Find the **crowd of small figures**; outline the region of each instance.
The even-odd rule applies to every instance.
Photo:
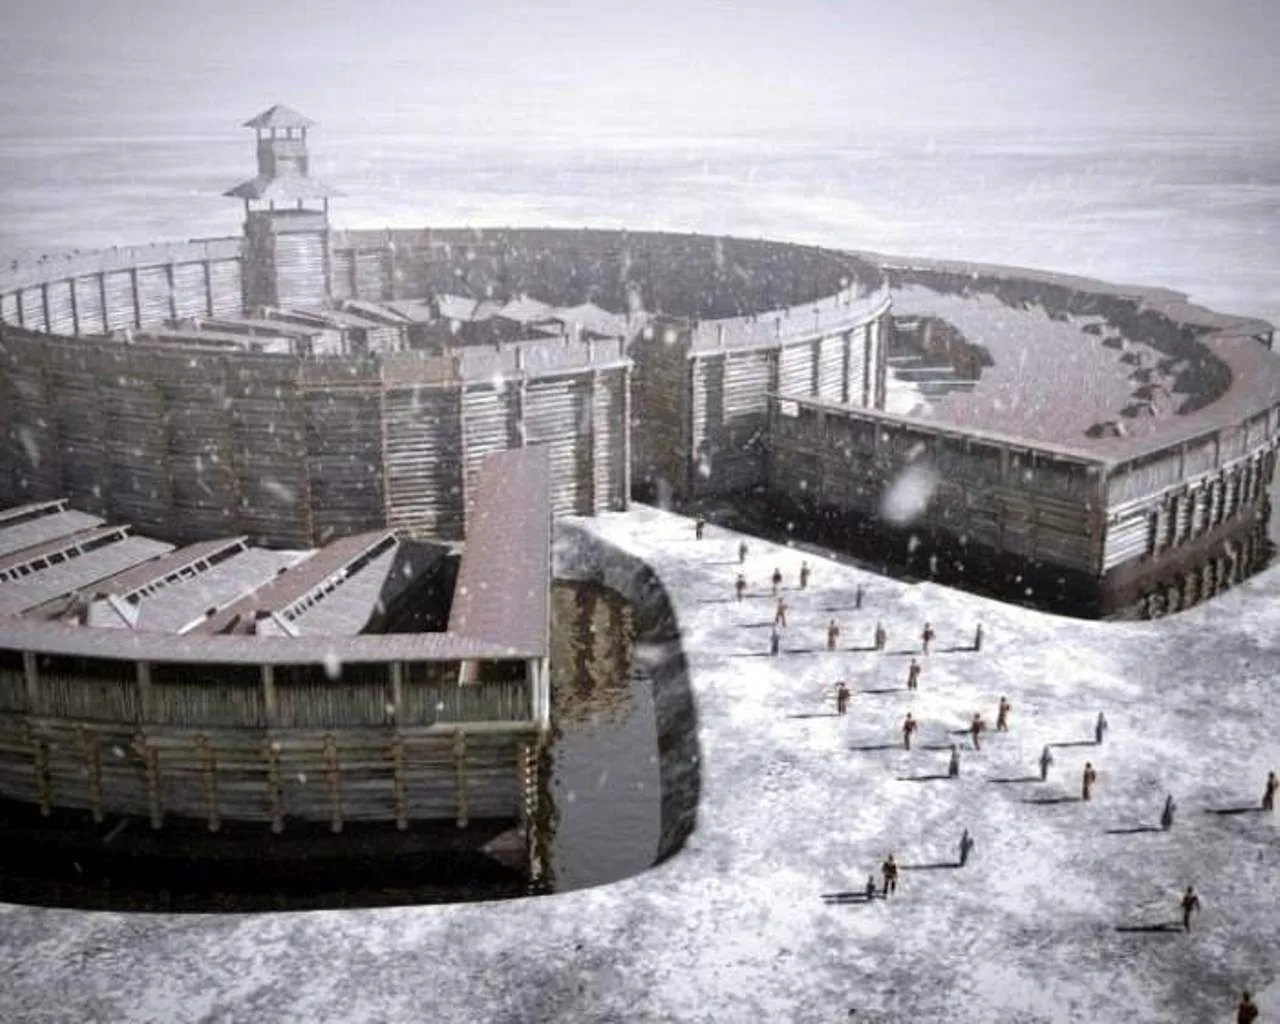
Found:
[[[785,580],[780,568],[775,567],[769,579],[775,611],[768,652],[773,658],[781,654],[782,631],[788,628],[789,603],[779,594]],[[896,892],[900,870],[891,852],[880,865],[880,884],[874,874],[868,876],[862,895],[863,900],[886,899]],[[1192,885],[1178,898],[1183,930],[1190,932],[1192,916],[1200,910],[1200,898]],[[1081,800],[1090,801],[1099,777],[1095,766],[1088,760],[1081,771]],[[988,727],[980,711],[974,713],[966,730],[974,751],[981,751],[982,735]],[[1274,770],[1266,777],[1261,802],[1262,811],[1273,811],[1280,780]],[[844,680],[837,681],[829,694],[834,697],[837,715],[847,714],[852,691]],[[1237,1020],[1242,1024],[1250,1024],[1257,1019],[1258,1010],[1250,992],[1245,991],[1239,1004]],[[1012,703],[1003,695],[996,706],[995,731],[1008,732]],[[920,657],[929,657],[937,636],[932,624],[926,621],[920,630]],[[1172,795],[1166,797],[1160,817],[1160,828],[1166,832],[1173,827],[1177,805]],[[912,656],[907,667],[906,686],[908,691],[918,691],[922,668],[918,657]],[[838,651],[842,632],[838,621],[831,617],[826,628],[826,651]],[[908,711],[901,725],[903,748],[909,751],[919,724]],[[966,865],[975,842],[966,828],[958,843],[957,867]],[[885,651],[889,636],[881,621],[875,622],[870,650]],[[1046,782],[1054,760],[1050,745],[1044,745],[1039,760],[1039,779]],[[1099,712],[1094,724],[1094,745],[1102,746],[1109,725],[1104,712]],[[952,743],[947,774],[952,779],[960,776],[961,764],[960,746]],[[744,571],[739,571],[734,584],[736,601],[744,601],[750,587]],[[984,639],[982,623],[978,623],[967,648],[951,648],[980,653]],[[808,562],[802,561],[798,574],[798,590],[807,591],[813,574]],[[866,589],[859,583],[854,591],[854,610],[863,610]],[[737,549],[739,565],[745,565],[750,546],[742,539]],[[695,539],[704,538],[706,520],[695,519]],[[835,894],[844,898],[851,894]]]

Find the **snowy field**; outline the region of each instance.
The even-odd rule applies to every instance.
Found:
[[[1253,987],[1265,1021],[1279,1013],[1276,819],[1256,810],[1266,772],[1280,766],[1280,710],[1268,690],[1280,667],[1280,573],[1273,571],[1189,613],[1152,623],[1090,623],[1054,617],[929,585],[907,585],[753,539],[746,569],[753,593],[741,605],[732,600],[738,536],[711,525],[699,543],[688,520],[649,508],[592,520],[589,529],[650,563],[665,583],[681,620],[699,714],[702,779],[698,827],[684,851],[659,868],[608,887],[498,904],[224,917],[128,916],[0,907],[0,1021],[711,1022],[917,1021],[968,1024],[1231,1021],[1241,987]],[[897,896],[869,903],[824,901],[823,894],[859,889],[889,851],[903,867]],[[990,725],[1001,694],[1014,704],[1008,734],[986,733],[981,753],[953,735],[979,710]],[[767,655],[773,608],[766,579],[776,565],[783,571],[791,618],[777,659]],[[906,669],[925,619],[938,631],[916,694],[905,691]],[[842,647],[867,647],[877,619],[888,629],[887,651],[824,651],[826,621],[834,615],[843,626]],[[1190,934],[1161,927],[1178,921],[1177,897],[1194,883],[1204,904]],[[849,716],[836,718],[829,691],[840,677],[855,691]],[[1179,804],[1172,831],[1148,831],[1169,792]],[[899,726],[908,708],[922,725],[913,751],[902,751]],[[1044,744],[1059,743],[1048,782],[1030,781]],[[1099,769],[1094,800],[1075,801],[1085,760]],[[966,827],[977,842],[968,865],[955,868],[957,840]],[[952,739],[962,742],[962,775],[943,776]],[[798,567],[806,556],[814,570],[807,592],[796,591]],[[1091,742],[1099,710],[1112,727],[1100,747]],[[968,649],[979,620],[986,631],[980,654]],[[851,610],[858,583],[867,587],[863,611]]]

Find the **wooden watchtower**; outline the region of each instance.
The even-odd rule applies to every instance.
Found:
[[[326,306],[330,295],[329,198],[343,194],[310,176],[306,134],[314,122],[286,106],[277,104],[243,124],[256,131],[258,175],[223,194],[245,201],[245,230],[244,307],[249,313],[263,306],[312,308]]]

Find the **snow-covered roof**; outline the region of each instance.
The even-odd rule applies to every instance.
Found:
[[[258,129],[271,129],[306,128],[314,126],[315,122],[284,104],[275,104],[244,123],[243,127]]]

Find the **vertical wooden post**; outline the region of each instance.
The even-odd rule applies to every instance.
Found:
[[[274,665],[264,664],[261,667],[261,677],[262,685],[265,723],[268,728],[275,728],[278,724],[278,714],[274,681]]]
[[[136,734],[134,744],[135,748],[144,761],[146,774],[151,827],[156,830],[161,828],[163,821],[163,812],[160,788],[160,773],[159,750],[148,745],[144,734],[140,733]]]
[[[210,744],[206,735],[200,734],[197,738],[196,743],[201,755],[202,765],[202,780],[204,791],[208,831],[217,832],[220,826],[218,803],[216,771],[216,753]]]
[[[40,712],[40,695],[37,656],[35,652],[24,650],[22,655],[26,696],[26,709],[28,713],[34,714]]]
[[[271,831],[277,835],[283,831],[282,791],[279,762],[279,742],[269,737],[263,743],[263,756],[266,762],[267,786],[267,794],[271,817]]]
[[[142,328],[142,308],[140,300],[138,270],[136,266],[129,269],[131,294],[134,314],[133,319],[135,328]]]
[[[597,393],[600,387],[600,373],[594,367],[591,372],[588,396],[588,417],[590,425],[588,436],[589,465],[588,470],[588,488],[590,495],[590,502],[586,510],[590,515],[595,515],[602,511],[599,499],[596,476],[596,467],[599,456],[597,448],[597,429],[596,418],[599,404]]]
[[[628,364],[622,370],[623,406],[622,418],[623,434],[623,455],[621,509],[625,511],[629,508],[632,473],[632,450],[631,443],[632,421],[631,384],[632,369]]]
[[[168,290],[168,302],[170,319],[176,320],[178,316],[176,280],[175,279],[175,268],[173,262],[165,263],[164,268]]]
[[[203,278],[205,295],[205,307],[206,315],[212,317],[215,309],[211,262],[208,258],[202,261]]]
[[[51,787],[48,768],[48,751],[44,741],[27,723],[26,730],[28,745],[32,753],[33,767],[41,815],[47,818],[51,813]]]
[[[48,289],[48,283],[45,282],[40,285],[42,316],[43,315],[45,330],[49,332],[53,331],[50,318],[50,309]]]
[[[335,833],[341,832],[343,827],[342,798],[341,777],[339,759],[336,743],[332,734],[326,734],[324,741],[324,751],[331,812],[330,830]]]
[[[139,710],[138,718],[140,723],[151,722],[157,720],[154,705],[150,663],[139,661],[136,665],[136,684],[138,696]]]
[[[403,723],[404,704],[403,696],[404,666],[402,662],[392,662],[389,667],[392,696],[393,719],[395,724],[400,727]]]
[[[106,271],[101,271],[96,276],[99,295],[103,333],[109,332],[112,328],[111,320],[107,302],[107,292],[105,283]]]
[[[406,797],[404,744],[402,736],[398,733],[392,738],[391,752],[393,771],[393,783],[394,803],[397,829],[404,831],[407,827],[407,802]]]
[[[74,336],[80,336],[81,332],[79,313],[79,303],[77,289],[76,285],[77,279],[73,277],[67,281],[70,292],[70,303],[73,333]]]
[[[104,819],[102,800],[100,752],[96,737],[91,737],[83,725],[78,725],[76,730],[78,746],[84,760],[89,782],[92,814],[95,823],[101,823]]]
[[[459,729],[455,732],[453,750],[455,766],[456,823],[458,828],[465,828],[468,824],[468,810],[466,790],[467,781],[466,770],[467,745],[465,731]]]
[[[14,294],[16,306],[17,326],[26,328],[23,297],[25,289],[19,288]]]

